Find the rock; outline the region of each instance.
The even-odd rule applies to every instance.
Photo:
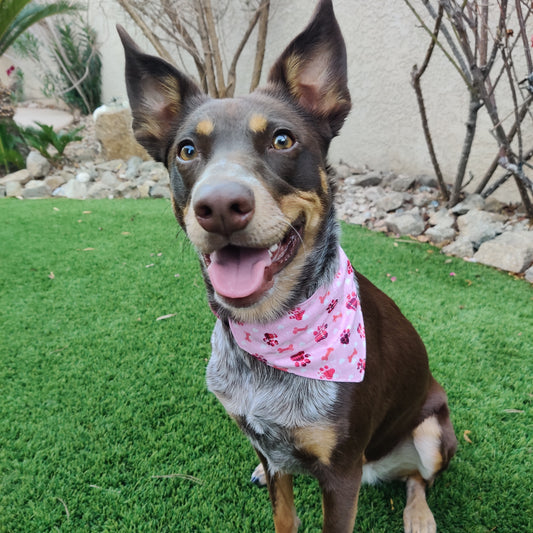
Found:
[[[23,169],[18,171],[8,174],[0,179],[0,185],[4,185],[10,182],[16,182],[22,185],[24,185],[32,179],[27,169]]]
[[[122,183],[116,176],[113,172],[109,171],[105,171],[101,176],[100,182],[105,185],[109,188],[112,189],[116,188]]]
[[[463,215],[474,209],[480,210],[484,208],[485,202],[484,198],[478,194],[471,194],[461,202],[455,205],[452,209],[452,213],[459,215]]]
[[[133,156],[127,161],[127,165],[125,173],[125,179],[132,180],[138,176],[140,168],[143,162],[142,158],[137,156]]]
[[[90,185],[87,191],[87,197],[97,199],[102,199],[106,198],[113,197],[113,192],[111,188],[101,182],[95,182]]]
[[[96,109],[93,114],[95,125],[95,131],[96,137],[101,143],[104,157],[109,160],[116,159],[127,159],[132,156],[138,156],[145,160],[150,159],[149,155],[139,143],[135,140],[131,126],[132,122],[132,116],[129,108],[122,105],[118,105],[108,106],[104,105]]]
[[[30,151],[27,157],[26,162],[26,168],[31,178],[42,178],[46,176],[50,170],[51,166],[48,160],[39,153],[35,151]]]
[[[458,217],[457,222],[460,236],[470,240],[476,250],[484,242],[492,239],[503,231],[503,225],[502,218],[498,215],[474,209],[469,211],[464,215]]]
[[[489,241],[483,243],[473,257],[478,262],[504,270],[516,273],[524,272],[533,262],[533,231],[516,231],[512,232],[507,232]]]
[[[436,177],[432,175],[424,174],[416,176],[416,181],[418,185],[423,187],[438,188],[438,181]]]
[[[0,185],[0,197],[5,197],[6,195],[6,186],[4,185]]]
[[[67,177],[64,175],[67,173],[56,173],[45,177],[44,182],[48,187],[52,191],[53,191],[68,181]]]
[[[525,271],[525,278],[527,282],[533,283],[533,266],[531,267]]]
[[[27,199],[44,198],[50,196],[51,191],[45,183],[41,180],[31,180],[26,186],[22,192],[22,198]]]
[[[436,225],[431,227],[426,230],[425,234],[433,244],[437,245],[441,245],[446,244],[452,242],[455,237],[456,233],[452,227]]]
[[[82,183],[87,183],[91,181],[91,175],[90,173],[85,171],[80,171],[82,172],[77,173],[75,177],[76,180]]]
[[[393,191],[400,192],[406,192],[414,185],[415,181],[413,177],[405,175],[399,175],[392,181],[390,185]]]
[[[167,185],[170,183],[169,176],[168,172],[165,166],[161,163],[156,163],[154,167],[150,170],[149,175],[149,179],[162,185]]]
[[[418,236],[424,231],[425,225],[423,219],[418,215],[410,213],[396,214],[396,213],[388,216],[386,220],[387,230],[396,234]]]
[[[469,258],[473,257],[474,253],[474,248],[471,241],[468,239],[463,237],[459,237],[453,242],[446,246],[442,248],[442,252],[448,255],[464,258]]]
[[[376,206],[380,209],[384,210],[386,212],[394,211],[403,205],[404,198],[402,193],[396,192],[391,192],[376,202]]]
[[[373,171],[367,173],[352,177],[352,181],[353,185],[363,187],[368,187],[380,185],[383,179],[382,175],[378,172]]]
[[[375,203],[386,195],[385,191],[382,187],[378,186],[374,186],[366,189],[365,188],[364,194],[363,192],[365,198],[369,201]]]
[[[446,208],[442,208],[439,210],[432,214],[429,219],[429,223],[434,226],[438,226],[450,228],[454,226],[455,222],[455,217],[450,214]]]
[[[85,199],[87,196],[87,190],[88,188],[86,183],[81,183],[75,179],[71,179],[65,184],[61,186],[53,192],[53,196],[62,196],[73,199]]]
[[[171,197],[169,187],[167,186],[157,184],[153,186],[152,186],[149,191],[150,197],[155,198],[167,198],[169,199]]]
[[[18,197],[22,196],[23,188],[20,182],[16,181],[10,181],[5,184],[5,195],[8,197]]]

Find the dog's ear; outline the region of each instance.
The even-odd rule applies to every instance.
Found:
[[[329,123],[332,137],[338,134],[351,107],[350,95],[347,86],[346,48],[339,26],[335,17],[331,0],[320,0],[313,16],[306,29],[291,42],[271,69],[268,80],[271,83],[283,86],[300,105],[315,116]]]
[[[117,25],[117,30],[124,47],[126,63],[126,79],[127,91],[133,116],[133,129],[137,140],[148,152],[154,159],[164,162],[165,155],[172,138],[172,133],[184,105],[188,99],[201,96],[203,94],[195,83],[168,63],[160,58],[143,53],[122,26]]]

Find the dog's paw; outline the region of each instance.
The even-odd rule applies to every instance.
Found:
[[[266,486],[266,478],[264,470],[263,465],[260,463],[256,468],[252,474],[251,478],[251,482],[259,486]]]
[[[405,533],[436,533],[437,529],[434,517],[425,500],[415,500],[405,508],[403,517]]]

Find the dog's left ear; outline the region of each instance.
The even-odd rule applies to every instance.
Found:
[[[332,138],[338,134],[351,107],[351,102],[347,84],[347,68],[345,43],[335,16],[331,0],[320,0],[313,16],[305,30],[292,41],[271,69],[268,80],[272,84],[283,86],[300,105],[316,117],[329,123]]]
[[[172,139],[173,130],[187,100],[203,96],[202,92],[194,82],[165,61],[157,57],[143,53],[121,25],[116,26],[124,48],[126,63],[126,82],[128,95],[133,116],[133,128],[136,139],[148,152],[155,159],[163,162],[168,146]]]

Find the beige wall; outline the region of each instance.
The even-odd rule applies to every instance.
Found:
[[[335,10],[347,43],[349,67],[349,81],[353,102],[353,109],[340,137],[332,144],[331,162],[342,159],[351,164],[364,165],[374,168],[414,174],[433,172],[422,133],[414,92],[410,84],[410,74],[413,64],[422,62],[429,39],[402,0],[334,0]],[[454,175],[462,143],[467,107],[467,94],[458,75],[439,51],[423,81],[433,134],[446,178],[451,181]],[[122,50],[114,28],[115,22],[121,22],[149,52],[150,47],[139,35],[126,15],[119,10],[113,0],[90,0],[90,22],[97,28],[103,44],[104,99],[125,97]],[[273,1],[266,62],[268,68],[292,37],[306,25],[316,2],[300,0],[289,2]],[[478,136],[469,170],[479,177],[495,154],[495,143],[489,132],[489,123],[485,119],[478,125]],[[241,58],[240,69],[241,93],[245,92],[248,82],[246,71],[251,61],[251,50]],[[516,198],[513,184],[507,188],[506,198]],[[231,27],[238,27],[241,23],[233,17]],[[235,33],[230,28],[227,35],[229,42]],[[533,35],[533,22],[530,26]]]

